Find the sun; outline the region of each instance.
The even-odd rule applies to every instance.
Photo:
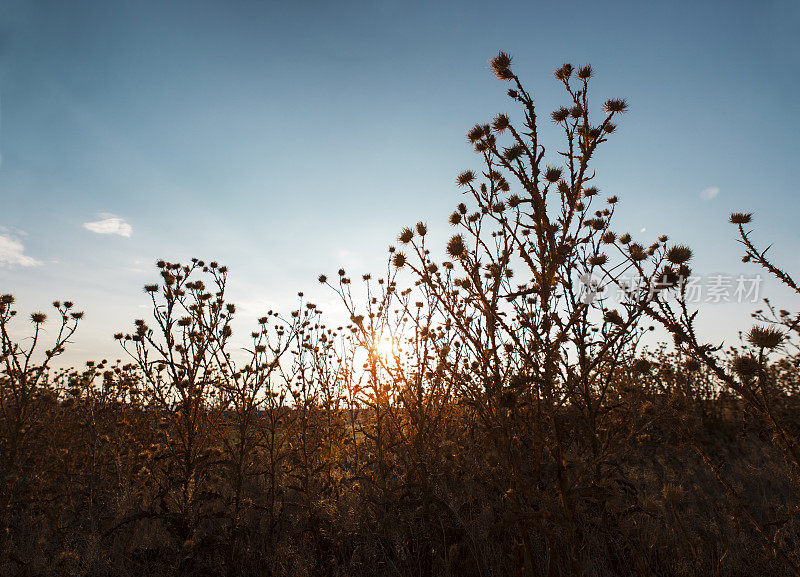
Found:
[[[382,358],[387,360],[392,358],[394,354],[395,350],[394,341],[390,336],[383,336],[375,342],[374,349],[376,354]]]

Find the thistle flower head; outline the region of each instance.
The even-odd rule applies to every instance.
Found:
[[[589,264],[593,266],[599,266],[604,265],[607,261],[607,256],[604,254],[598,254],[590,257],[589,260]]]
[[[503,155],[508,161],[512,162],[516,160],[521,157],[525,150],[523,146],[519,144],[515,144],[507,148],[504,148]]]
[[[671,266],[666,266],[661,269],[656,278],[659,288],[667,289],[676,286],[680,282],[681,278],[679,274]]]
[[[577,76],[582,80],[588,80],[592,75],[592,68],[590,64],[580,67],[578,70]]]
[[[741,225],[750,223],[752,219],[752,213],[732,213],[730,217],[730,221],[732,224]]]
[[[547,181],[551,183],[556,183],[561,179],[562,171],[560,168],[554,167],[547,167],[545,171],[544,176]]]
[[[573,67],[570,63],[566,63],[562,65],[562,66],[555,70],[554,74],[558,80],[567,81],[571,76],[573,71]]]
[[[454,258],[459,258],[465,254],[466,249],[462,235],[454,235],[449,241],[447,245],[447,251],[450,256]]]
[[[31,321],[35,324],[40,324],[45,322],[46,318],[47,318],[45,313],[41,312],[35,312],[30,315],[30,317]]]
[[[773,349],[779,346],[783,340],[784,334],[781,330],[774,327],[755,325],[749,331],[746,338],[749,343],[757,347],[767,349]]]
[[[414,236],[414,232],[410,228],[406,227],[402,229],[402,230],[398,237],[398,239],[401,243],[406,244],[412,240]]]
[[[424,222],[419,221],[415,226],[417,234],[418,234],[422,237],[424,237],[427,233],[427,227]]]
[[[747,378],[747,377],[751,377],[757,374],[760,368],[759,360],[752,356],[749,355],[745,356],[737,356],[733,361],[733,369],[739,376]]]
[[[462,216],[457,210],[450,215],[449,220],[450,224],[454,226],[458,225],[461,222]]]
[[[327,278],[326,275],[323,274],[318,277],[318,281],[322,284],[324,284],[327,282]]]
[[[147,293],[152,293],[157,292],[159,288],[159,284],[149,284],[144,286],[144,291]]]
[[[510,69],[510,66],[512,61],[512,57],[501,50],[495,57],[490,60],[490,63],[493,71],[498,78],[502,80],[509,80],[513,79],[513,74]]]
[[[459,186],[465,186],[474,180],[475,177],[472,171],[467,170],[461,173],[457,176],[456,181]]]
[[[470,142],[474,144],[481,140],[486,134],[484,125],[476,124],[467,132],[467,137]]]
[[[677,245],[670,248],[667,252],[666,258],[671,263],[679,265],[688,262],[692,257],[692,250],[688,247],[684,245]]]
[[[397,269],[402,268],[406,264],[407,260],[404,254],[397,251],[393,256],[392,260],[393,264]]]
[[[628,107],[627,101],[624,99],[608,99],[604,104],[604,108],[605,112],[609,114],[616,113],[623,113],[627,111]]]
[[[569,109],[562,106],[556,110],[551,113],[551,117],[554,123],[559,123],[565,121],[569,116]]]
[[[502,132],[510,127],[510,121],[507,115],[501,113],[496,116],[492,123],[492,128],[497,132]]]

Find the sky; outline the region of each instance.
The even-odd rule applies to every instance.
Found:
[[[15,294],[22,314],[45,308],[56,298],[73,300],[87,315],[63,361],[121,357],[112,335],[148,313],[142,286],[157,279],[155,260],[185,261],[194,256],[230,266],[229,292],[246,327],[269,308],[290,311],[300,289],[334,315],[336,299],[315,278],[343,266],[354,274],[380,270],[400,228],[422,219],[443,243],[449,233],[447,217],[461,197],[453,179],[460,170],[481,167],[464,136],[468,128],[501,112],[517,113],[487,62],[501,48],[514,56],[514,69],[534,95],[540,110],[551,111],[566,102],[551,72],[564,62],[593,64],[596,104],[610,97],[627,97],[631,109],[594,161],[600,190],[621,197],[615,228],[650,242],[661,233],[694,247],[696,273],[734,278],[759,272],[743,262],[728,215],[733,211],[755,211],[754,238],[791,272],[800,271],[797,177],[800,70],[800,3],[790,0],[755,2],[339,2],[189,1],[51,2],[0,0],[0,292]],[[709,341],[733,343],[756,304],[724,302],[705,307],[699,325]],[[782,306],[800,309],[798,299],[766,279],[759,290]],[[542,129],[552,152],[561,141],[551,125]]]

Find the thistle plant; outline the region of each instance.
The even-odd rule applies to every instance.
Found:
[[[564,92],[567,102],[548,116],[563,132],[563,145],[553,153],[540,138],[540,122],[534,99],[511,67],[511,57],[501,51],[490,63],[497,78],[510,84],[508,96],[522,111],[519,123],[502,113],[488,123],[475,125],[466,136],[483,163],[481,171],[464,171],[455,179],[467,198],[450,216],[450,224],[458,230],[446,244],[447,260],[435,262],[418,227],[408,227],[399,234],[400,250],[392,257],[396,268],[411,272],[416,288],[434,305],[434,320],[444,331],[455,333],[458,346],[444,358],[459,395],[474,409],[508,468],[510,489],[523,501],[530,488],[522,487],[520,475],[531,452],[546,457],[552,467],[540,483],[555,487],[562,513],[577,532],[580,502],[576,503],[576,493],[601,482],[615,466],[616,431],[606,424],[620,404],[615,390],[645,328],[641,322],[654,295],[687,274],[685,263],[692,254],[681,247],[667,248],[665,236],[645,248],[626,235],[613,232],[612,222],[619,198],[613,194],[602,199],[591,164],[600,147],[616,132],[616,120],[629,109],[625,99],[606,99],[598,118],[589,97],[593,68],[564,64],[553,73]],[[616,285],[625,289],[625,296],[615,308],[606,291]],[[568,455],[577,453],[588,457],[567,468]],[[625,275],[636,275],[641,281],[635,286],[625,285]],[[680,270],[669,268],[672,261]]]
[[[27,501],[36,490],[35,481],[38,477],[31,473],[31,468],[39,457],[33,448],[42,437],[42,427],[58,393],[49,377],[49,370],[54,359],[63,353],[84,314],[75,310],[72,301],[56,301],[52,303],[57,315],[54,337],[48,338],[49,347],[45,349],[47,315],[43,312],[35,312],[28,316],[33,329],[30,339],[16,339],[11,326],[18,316],[14,296],[4,293],[0,298],[0,465],[4,472],[0,486],[0,552],[8,535],[8,515],[15,510],[22,512],[26,507]]]

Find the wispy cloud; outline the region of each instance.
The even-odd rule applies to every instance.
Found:
[[[6,234],[0,233],[0,268],[10,268],[14,266],[30,267],[42,265],[41,262],[25,254],[23,244],[19,241]]]
[[[720,189],[717,187],[709,187],[704,189],[700,193],[700,197],[704,200],[709,200],[713,199],[719,195]]]
[[[128,238],[132,236],[133,228],[124,219],[112,216],[107,217],[97,221],[83,223],[83,227],[92,232],[99,234],[110,234],[117,235]]]

